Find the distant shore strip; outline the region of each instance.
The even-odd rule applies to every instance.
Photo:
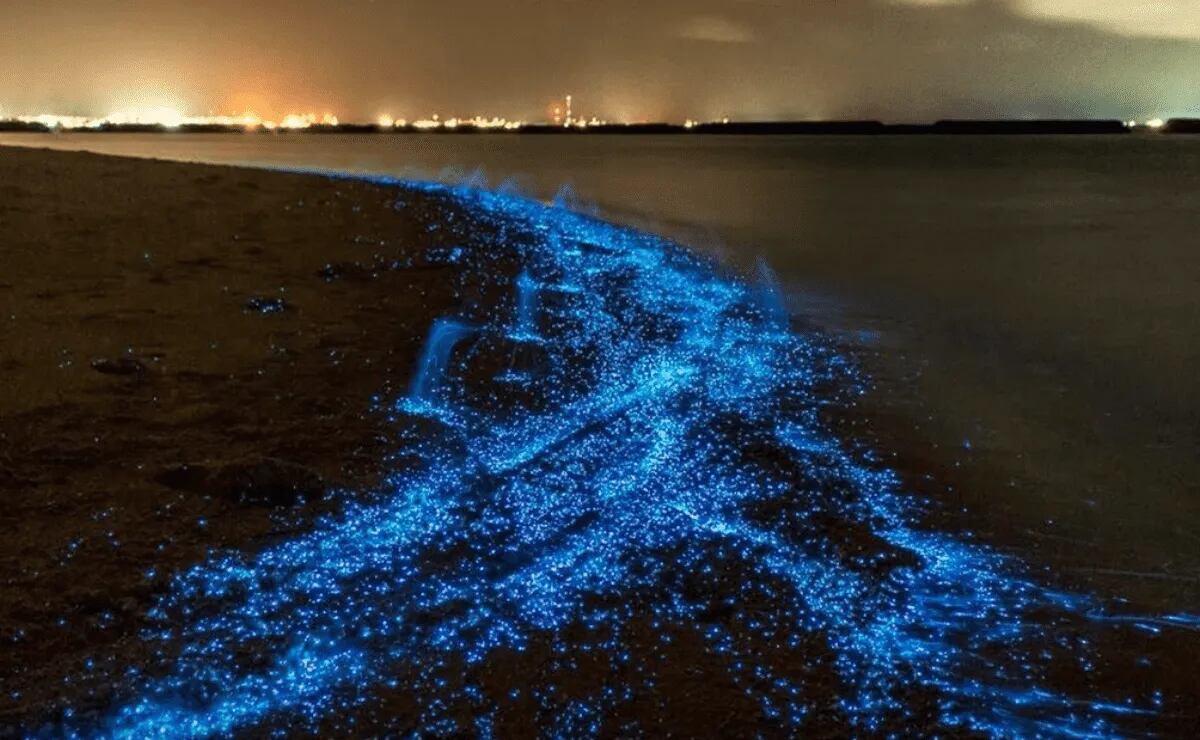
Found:
[[[62,129],[45,123],[16,120],[0,120],[0,133],[57,133],[65,130],[74,133],[209,134],[470,134],[491,133],[507,135],[714,135],[765,136],[988,135],[1124,135],[1140,133],[1169,134],[1200,134],[1200,119],[1172,119],[1154,127],[1117,120],[1067,119],[1039,120],[945,120],[924,124],[899,124],[868,120],[828,121],[786,121],[708,122],[681,124],[665,123],[607,124],[577,127],[547,124],[531,124],[509,129],[484,128],[466,123],[452,127],[424,128],[412,125],[383,126],[376,124],[318,124],[295,130],[215,124],[186,124],[178,126],[155,124],[123,124],[107,123],[92,127]]]

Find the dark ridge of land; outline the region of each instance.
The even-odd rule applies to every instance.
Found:
[[[321,134],[360,134],[387,133],[388,130],[373,124],[340,124],[336,125],[320,124],[316,124],[302,131],[306,133]]]
[[[1194,118],[1175,118],[1169,120],[1161,131],[1168,134],[1186,134],[1191,135],[1196,134],[1200,134],[1200,119]]]
[[[0,132],[15,133],[29,132],[30,133],[50,133],[51,131],[47,126],[37,123],[29,123],[21,121],[9,120],[0,120]]]
[[[538,133],[672,134],[723,135],[779,135],[802,136],[846,135],[864,136],[885,135],[1094,135],[1126,134],[1131,131],[1124,122],[1115,120],[1041,120],[1019,121],[993,120],[944,120],[929,124],[889,124],[872,120],[849,120],[845,121],[802,121],[703,123],[691,126],[666,124],[607,125],[576,129],[549,127],[525,128],[523,132]]]
[[[1010,135],[1077,135],[1124,134],[1129,133],[1129,129],[1124,122],[1116,120],[1041,120],[1019,121],[969,120],[942,120],[932,125],[927,132],[937,134],[966,134],[985,135],[989,134]]]
[[[873,120],[822,121],[714,122],[685,125],[666,123],[604,124],[581,127],[569,127],[547,124],[535,124],[512,130],[480,127],[465,122],[452,128],[420,129],[412,125],[389,127],[351,123],[335,125],[318,124],[305,129],[291,130],[246,129],[242,127],[213,124],[193,124],[172,128],[149,124],[107,124],[94,128],[72,129],[72,133],[249,133],[291,135],[302,134],[415,134],[461,135],[487,133],[514,135],[693,135],[790,136],[957,135],[1104,135],[1127,134],[1135,130],[1121,120],[943,120],[928,124],[891,124]],[[53,133],[57,130],[42,124],[17,121],[0,121],[0,132]],[[1163,133],[1200,133],[1200,120],[1174,119],[1162,129]]]
[[[557,135],[621,134],[626,135],[655,135],[688,133],[688,129],[680,125],[665,123],[637,123],[633,124],[606,124],[589,126],[585,128],[548,125],[535,125],[523,127],[518,133]]]
[[[699,134],[742,135],[876,135],[888,133],[890,127],[879,121],[814,121],[812,122],[752,122],[706,123],[695,126],[690,131]]]

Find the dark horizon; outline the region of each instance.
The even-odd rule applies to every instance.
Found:
[[[157,134],[355,134],[378,135],[396,134],[435,135],[578,135],[593,134],[674,135],[1090,135],[1121,135],[1139,132],[1170,134],[1200,133],[1200,119],[1181,118],[1145,123],[1098,118],[1078,119],[946,119],[924,123],[891,123],[875,120],[733,120],[702,122],[601,123],[571,126],[546,122],[524,123],[511,128],[483,126],[470,122],[428,128],[408,123],[389,125],[358,122],[320,123],[298,128],[282,128],[215,123],[168,125],[153,123],[105,123],[89,126],[62,128],[35,121],[0,119],[0,133]]]

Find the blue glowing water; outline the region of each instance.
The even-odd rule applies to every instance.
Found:
[[[437,392],[445,375],[451,352],[457,344],[472,332],[469,327],[458,321],[447,319],[440,319],[434,325],[427,340],[411,384],[408,400],[414,407],[433,406],[438,402]]]
[[[390,478],[378,497],[318,521],[311,531],[252,554],[225,551],[176,576],[151,615],[160,665],[135,676],[137,691],[90,732],[123,737],[206,736],[355,714],[381,690],[409,690],[424,733],[489,735],[505,706],[480,688],[477,671],[500,653],[519,653],[548,638],[553,660],[571,670],[587,654],[612,676],[594,696],[556,705],[555,687],[526,681],[540,707],[559,707],[548,735],[593,736],[638,692],[629,677],[647,657],[631,652],[624,627],[642,617],[668,641],[681,630],[695,634],[760,710],[763,732],[802,732],[819,712],[835,711],[860,734],[894,729],[910,722],[989,735],[1102,735],[1117,731],[1124,716],[1156,710],[1129,697],[1070,696],[1052,687],[1045,674],[1055,654],[1085,666],[1094,658],[1081,625],[1127,618],[1153,628],[1195,628],[1185,615],[1154,620],[1108,614],[1096,600],[1040,586],[1020,565],[964,535],[932,531],[921,524],[925,503],[903,494],[897,476],[833,432],[826,411],[851,407],[864,386],[850,363],[820,337],[790,327],[768,270],[756,286],[743,284],[655,238],[510,195],[409,183],[402,186],[467,206],[494,228],[464,237],[462,261],[515,294],[513,315],[491,315],[489,306],[471,306],[434,324],[408,398],[396,400],[391,417],[399,430],[423,423],[421,466]],[[819,703],[812,676],[779,655],[820,662],[835,679],[833,708]],[[514,373],[510,358],[536,324],[542,328],[539,359]],[[820,660],[803,649],[815,638],[824,648]]]
[[[766,261],[761,258],[757,258],[755,267],[759,290],[759,303],[764,316],[778,326],[782,327],[787,325],[789,316],[785,298],[778,278]]]
[[[517,300],[517,313],[515,329],[515,335],[524,338],[536,339],[538,333],[535,321],[535,306],[537,299],[538,286],[526,272],[522,272],[516,280]]]

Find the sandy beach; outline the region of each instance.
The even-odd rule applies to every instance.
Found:
[[[993,732],[1013,727],[1054,734],[1184,729],[1194,718],[1194,617],[1152,614],[1070,593],[964,533],[930,501],[910,495],[944,490],[943,472],[863,446],[875,433],[856,403],[867,383],[829,338],[789,320],[767,276],[748,284],[666,242],[512,196],[431,186],[0,147],[0,512],[10,527],[0,546],[0,736],[83,734],[146,736],[171,728],[196,736],[253,733],[270,723],[319,734],[413,733],[740,735],[768,727],[780,733]]]
[[[445,266],[422,263],[429,251],[453,243],[452,233],[427,228],[444,222],[449,206],[416,204],[401,214],[392,208],[396,192],[357,182],[6,148],[0,156],[0,232],[3,236],[0,426],[0,506],[11,529],[0,545],[4,640],[0,717],[67,698],[60,682],[94,652],[126,652],[156,582],[144,575],[151,565],[164,574],[199,559],[209,547],[254,547],[294,525],[272,516],[271,502],[240,503],[232,486],[193,484],[209,472],[284,462],[318,508],[324,491],[363,489],[380,477],[389,443],[383,418],[368,412],[371,397],[405,388],[429,323],[451,304]],[[170,474],[191,465],[195,476]]]

